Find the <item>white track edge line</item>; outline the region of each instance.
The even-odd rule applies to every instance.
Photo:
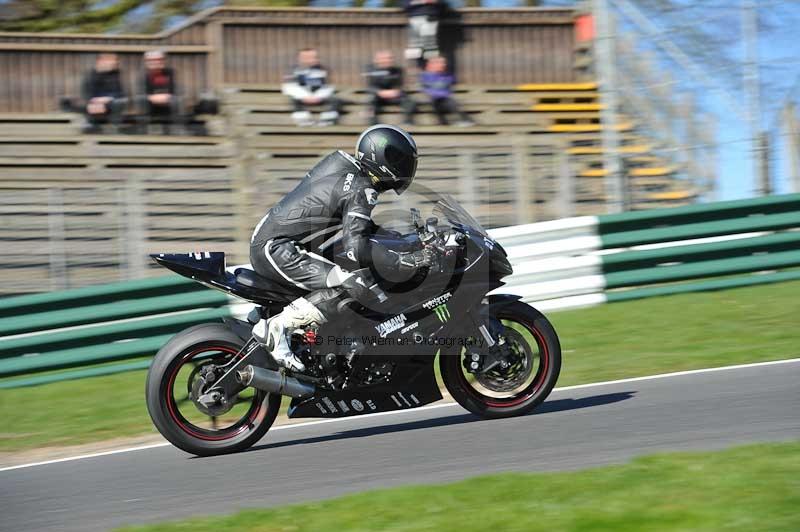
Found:
[[[566,391],[617,384],[636,382],[708,373],[794,363],[800,363],[800,358],[779,360],[682,371],[591,383],[553,388],[554,392]],[[341,418],[325,419],[293,424],[279,425],[269,430],[273,431],[301,428],[323,424],[339,422],[349,422],[367,418],[394,415],[398,415],[459,405],[454,402],[447,402],[410,409],[381,412]],[[164,447],[171,445],[168,441],[144,445],[50,460],[17,465],[0,468],[0,472],[99,457]]]

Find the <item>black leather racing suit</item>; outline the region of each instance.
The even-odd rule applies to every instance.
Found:
[[[340,287],[347,273],[330,261],[312,251],[341,230],[345,252],[350,259],[355,261],[363,268],[371,265],[373,253],[380,253],[382,265],[400,269],[404,267],[403,254],[385,250],[371,250],[369,239],[377,227],[371,220],[371,213],[377,202],[379,192],[354,158],[341,150],[328,155],[306,174],[302,181],[265,215],[256,227],[251,239],[250,260],[256,273],[286,287],[290,287],[313,304],[326,316],[335,309],[334,301],[343,291]]]

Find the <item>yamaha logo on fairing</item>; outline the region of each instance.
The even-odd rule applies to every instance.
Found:
[[[447,302],[452,297],[452,293],[448,292],[437,297],[423,303],[422,305],[424,309],[430,310],[434,308]]]
[[[385,338],[388,334],[396,330],[401,328],[405,325],[406,321],[406,317],[404,314],[400,314],[375,326],[375,328],[378,332],[381,338]]]

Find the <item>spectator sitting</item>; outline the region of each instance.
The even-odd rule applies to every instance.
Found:
[[[470,118],[460,107],[452,95],[454,80],[454,76],[447,71],[447,64],[444,57],[438,56],[428,60],[425,71],[420,74],[420,82],[425,93],[429,96],[440,125],[448,125],[447,115],[451,113],[457,114],[459,118],[458,126],[471,126],[475,124]]]
[[[400,106],[404,114],[404,122],[409,125],[413,123],[413,115],[416,105],[413,99],[403,91],[403,69],[395,65],[393,52],[386,50],[375,52],[373,63],[367,67],[365,74],[368,81],[368,90],[370,94],[370,121],[372,125],[378,124],[378,117],[383,107],[388,104],[396,104]]]
[[[140,122],[145,133],[153,118],[158,118],[162,121],[164,134],[170,134],[170,125],[178,122],[180,113],[180,104],[176,89],[175,73],[172,68],[166,66],[166,54],[158,49],[144,53],[145,70],[142,76],[141,87],[144,95],[139,97],[140,105]]]
[[[85,114],[87,122],[83,132],[94,133],[100,131],[100,124],[104,122],[111,122],[118,131],[121,120],[123,110],[127,102],[121,80],[118,57],[115,53],[102,53],[97,56],[94,68],[85,75],[82,87],[82,97],[85,104]]]
[[[334,87],[329,84],[329,72],[320,64],[317,49],[308,48],[298,51],[298,63],[286,80],[282,87],[282,92],[291,98],[294,110],[292,117],[296,124],[300,126],[314,125],[309,108],[320,107],[324,109],[321,113],[319,125],[331,125],[337,122],[339,115],[338,109],[339,105],[334,93]]]
[[[444,4],[439,0],[404,0],[404,9],[409,18],[409,38],[406,53],[406,60],[417,60],[420,67],[424,66],[424,60],[439,55],[438,46],[438,39],[439,21],[443,13]]]

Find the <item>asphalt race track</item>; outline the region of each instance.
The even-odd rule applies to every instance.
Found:
[[[291,427],[271,432],[250,452],[213,458],[195,459],[169,446],[4,471],[0,471],[0,530],[102,530],[121,525],[167,520],[192,515],[227,513],[246,507],[259,507],[331,497],[372,488],[412,483],[444,482],[490,472],[515,470],[532,471],[570,469],[628,460],[633,456],[667,450],[712,449],[748,442],[775,441],[800,438],[800,359],[785,363],[755,366],[557,390],[535,414],[507,420],[482,421],[468,414],[456,404],[375,417]]]

